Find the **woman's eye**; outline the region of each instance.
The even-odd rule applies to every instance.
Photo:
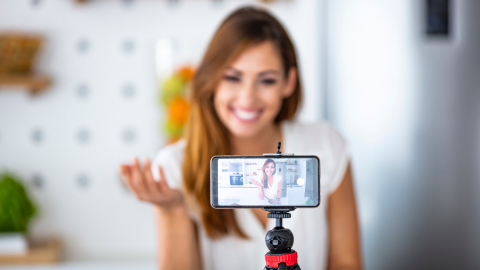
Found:
[[[236,76],[225,75],[224,78],[224,80],[232,82],[239,82],[240,80],[240,78]]]
[[[262,84],[269,85],[273,85],[277,82],[276,81],[275,79],[262,79],[261,82]]]

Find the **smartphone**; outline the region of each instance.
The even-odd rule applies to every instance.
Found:
[[[211,205],[215,208],[260,208],[311,207],[318,207],[320,203],[320,159],[316,156],[305,156],[214,156],[211,160],[210,169],[211,191]]]

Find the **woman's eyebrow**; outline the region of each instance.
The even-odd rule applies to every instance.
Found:
[[[267,71],[260,72],[259,75],[260,76],[271,74],[280,74],[280,72],[276,70],[265,70]]]
[[[236,75],[242,75],[242,72],[232,67],[227,67],[227,69],[225,70],[236,73]]]

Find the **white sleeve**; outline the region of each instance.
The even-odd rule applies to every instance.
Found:
[[[181,185],[182,178],[181,173],[181,167],[183,159],[183,155],[185,144],[183,140],[179,141],[179,142],[165,146],[157,153],[152,163],[151,169],[154,178],[157,182],[160,178],[159,165],[162,168],[166,181],[170,188],[175,189],[180,189]]]
[[[331,169],[331,180],[328,186],[328,194],[332,194],[340,185],[344,179],[347,168],[349,161],[349,154],[348,145],[338,131],[329,124],[326,134],[330,152],[330,157],[332,158]]]

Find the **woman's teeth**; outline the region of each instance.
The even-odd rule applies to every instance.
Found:
[[[236,109],[235,111],[234,109],[234,114],[239,118],[243,120],[250,120],[254,119],[259,115],[259,111],[247,111]]]

